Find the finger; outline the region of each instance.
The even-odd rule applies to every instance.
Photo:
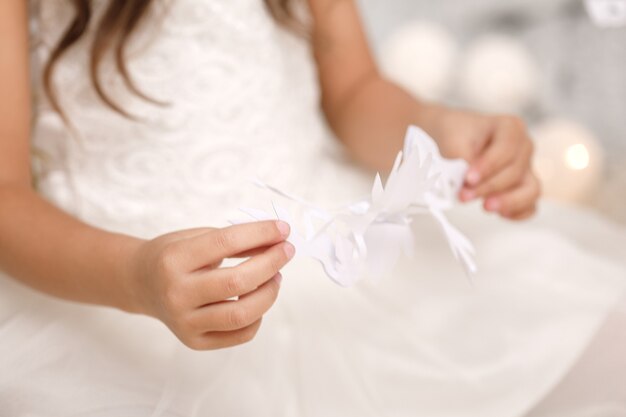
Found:
[[[529,210],[535,205],[540,193],[539,187],[537,182],[532,174],[528,173],[520,186],[508,192],[490,197],[485,200],[484,206],[486,210],[499,213],[506,217],[513,217]]]
[[[295,250],[292,244],[288,242],[283,242],[272,247],[265,252],[255,256],[234,267],[222,268],[198,274],[194,287],[194,298],[190,301],[197,307],[239,296],[252,292],[276,275],[294,256]]]
[[[522,143],[520,135],[524,134],[523,122],[516,118],[512,117],[502,118],[498,124],[488,145],[485,150],[471,166],[466,175],[466,181],[468,185],[475,186],[488,179],[503,168],[508,165],[515,156],[519,149],[519,145]]]
[[[527,168],[527,162],[521,159],[519,159],[495,174],[486,181],[481,183],[474,188],[469,187],[465,187],[461,190],[460,195],[461,201],[468,201],[497,193],[501,193],[518,185],[523,180],[524,172]]]
[[[237,254],[231,255],[231,258],[249,258],[263,253],[269,249],[272,245],[268,246],[265,246],[257,248]]]
[[[522,146],[521,150],[512,162],[491,177],[474,188],[465,186],[461,191],[459,197],[463,201],[468,201],[497,193],[501,193],[517,185],[523,180],[525,172],[528,168],[532,154],[532,144],[527,140]]]
[[[278,275],[275,279],[271,279],[254,291],[247,294],[234,301],[224,301],[208,305],[193,312],[190,318],[190,324],[193,328],[202,332],[213,331],[230,331],[245,328],[261,318],[269,309],[273,305],[277,298],[280,286]]]
[[[181,240],[186,239],[193,238],[212,231],[216,230],[215,228],[207,227],[198,227],[200,228],[195,228],[183,230],[172,232],[164,236],[169,237],[170,241],[175,240]]]
[[[195,350],[212,350],[225,348],[240,345],[251,341],[257,333],[262,323],[262,319],[259,320],[244,328],[233,331],[221,332],[208,332],[193,339],[188,345],[191,348]]]
[[[235,225],[221,229],[217,229],[182,241],[173,242],[174,245],[179,245],[183,266],[192,271],[199,269],[206,265],[218,262],[225,258],[258,248],[271,245],[283,241],[288,237],[290,230],[289,225],[282,221],[262,221]]]
[[[534,205],[529,209],[513,216],[508,216],[507,218],[511,220],[518,221],[526,220],[527,219],[531,217],[535,214],[537,210],[537,207],[538,206]]]

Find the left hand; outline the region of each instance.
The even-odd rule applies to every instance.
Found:
[[[483,199],[483,207],[488,211],[497,213],[506,218],[513,220],[522,220],[534,215],[540,192],[540,185],[531,168],[531,160],[533,152],[533,144],[527,132],[525,122],[514,116],[487,115],[441,107],[432,107],[428,120],[423,126],[437,141],[443,155],[449,158],[462,158],[469,162],[470,166],[465,179],[465,183],[459,194],[459,199],[465,203],[475,199]]]

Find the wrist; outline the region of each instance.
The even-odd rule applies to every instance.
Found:
[[[115,264],[116,270],[113,272],[116,279],[115,285],[118,290],[115,294],[114,306],[119,309],[130,313],[141,314],[146,314],[141,298],[142,291],[140,281],[140,255],[144,240],[127,236],[121,236],[117,246],[117,261]]]
[[[439,127],[441,123],[442,115],[446,112],[447,108],[443,105],[425,101],[419,101],[419,108],[415,119],[417,125],[425,131],[437,141]]]

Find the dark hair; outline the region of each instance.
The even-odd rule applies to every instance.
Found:
[[[162,104],[148,96],[137,88],[127,67],[124,57],[128,40],[146,17],[153,0],[110,0],[96,27],[90,54],[90,68],[91,82],[95,91],[101,100],[109,107],[115,111],[127,117],[133,118],[109,96],[102,85],[99,72],[105,54],[112,51],[116,67],[126,86],[132,93],[145,100],[153,103]],[[55,66],[63,54],[84,35],[92,19],[92,0],[71,0],[75,9],[75,15],[58,43],[52,51],[49,59],[44,68],[43,79],[44,90],[52,106],[61,116],[65,118],[53,87],[52,77]],[[292,0],[263,0],[270,13],[277,22],[289,27],[293,25],[296,20]]]

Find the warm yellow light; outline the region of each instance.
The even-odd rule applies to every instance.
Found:
[[[569,146],[566,150],[565,159],[567,165],[570,169],[577,170],[583,170],[589,166],[590,161],[590,157],[588,149],[582,144],[577,144]]]

